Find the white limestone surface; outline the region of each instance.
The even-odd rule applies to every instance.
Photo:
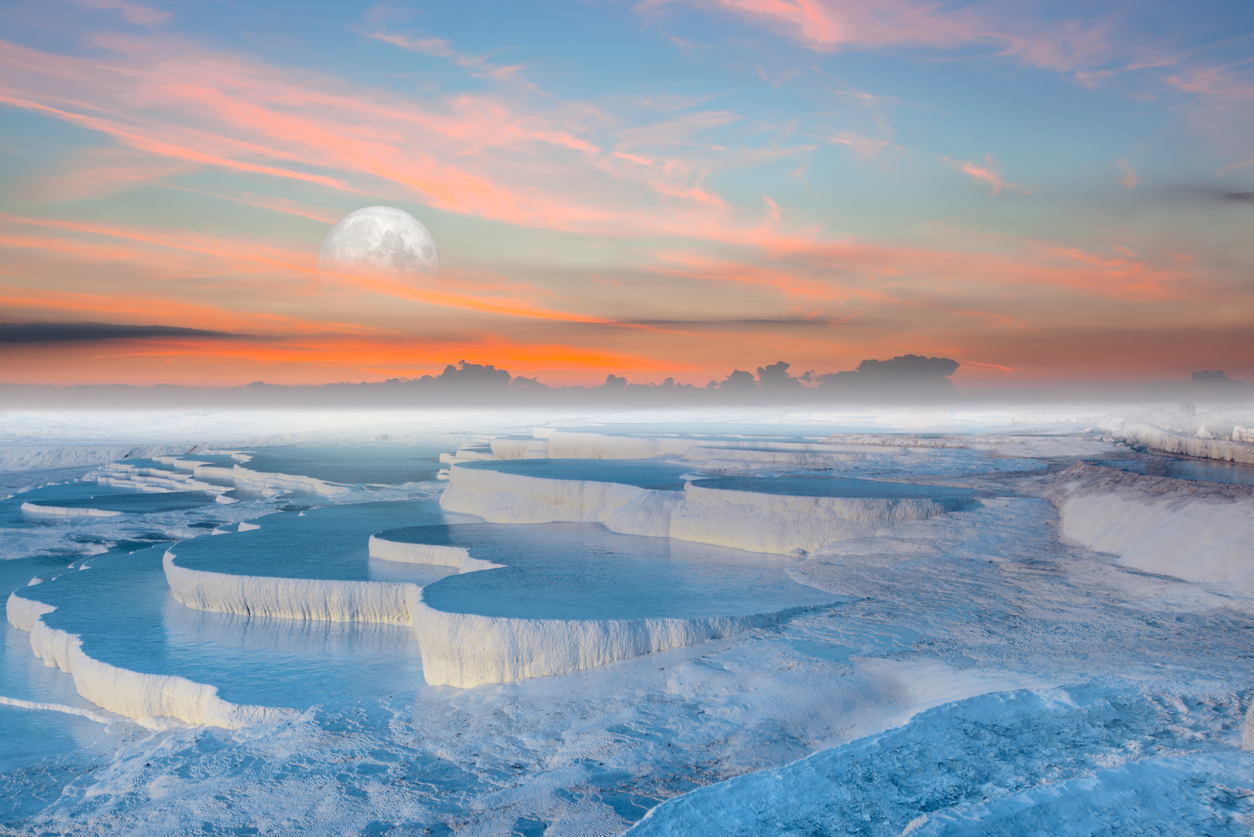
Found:
[[[259,472],[237,465],[231,468],[212,465],[197,465],[193,472],[196,477],[203,479],[213,479],[230,480],[237,486],[241,486],[257,491],[275,490],[286,491],[309,491],[328,496],[342,494],[349,491],[349,487],[306,476]]]
[[[1254,445],[1245,440],[1245,436],[1234,431],[1234,441],[1219,439],[1184,436],[1160,428],[1142,424],[1128,424],[1122,426],[1120,433],[1128,442],[1154,450],[1173,454],[1246,464],[1254,464]]]
[[[490,446],[494,458],[500,460],[532,458],[543,458],[549,456],[548,442],[546,440],[498,438],[491,440]]]
[[[235,729],[251,724],[294,717],[292,710],[233,704],[218,697],[217,688],[176,676],[141,673],[102,662],[84,653],[80,636],[47,625],[41,617],[57,609],[41,602],[11,594],[7,602],[7,620],[15,627],[29,633],[32,650],[46,665],[70,674],[80,696],[106,710],[151,726],[160,726],[163,719],[173,719],[190,725],[206,725]]]
[[[166,577],[174,597],[183,605],[191,608],[235,614],[336,622],[369,622],[407,624],[411,622],[412,603],[420,588],[410,583],[283,578],[237,575],[197,570],[179,566],[174,551],[168,550],[162,558]]]
[[[690,483],[683,492],[650,490],[628,485],[590,481],[539,478],[484,469],[453,468],[440,504],[448,511],[477,515],[496,523],[598,522],[617,533],[663,537],[753,551],[781,554],[809,553],[840,541],[867,536],[904,520],[923,519],[964,508],[970,501],[958,499],[875,499],[785,496],[698,487]]]
[[[115,517],[124,514],[120,511],[78,507],[62,507],[25,502],[21,506],[22,511],[28,514],[69,518],[82,517]]]
[[[370,557],[391,562],[453,567],[458,569],[461,574],[504,566],[470,556],[468,549],[461,547],[392,541],[377,535],[372,535],[369,540],[368,547]]]
[[[1062,537],[1087,548],[1117,555],[1121,564],[1141,570],[1195,581],[1223,584],[1234,594],[1254,598],[1254,488],[1157,478],[1092,466],[1076,466],[1066,472],[1053,498],[1060,511]]]
[[[777,624],[799,613],[820,609],[810,606],[739,617],[725,617],[613,620],[559,620],[504,618],[444,612],[429,607],[419,597],[414,606],[414,625],[422,652],[424,677],[429,684],[469,688],[483,684],[515,682],[538,677],[563,674],[601,666],[642,655],[687,646]]]
[[[674,510],[669,533],[673,538],[752,551],[783,554],[813,552],[836,542],[870,536],[880,530],[907,520],[920,520],[963,509],[974,501],[957,498],[933,499],[896,499],[792,496],[708,488],[689,483],[684,490],[685,501]]]
[[[575,522],[605,522],[619,509],[630,504],[656,507],[660,515],[670,508],[667,503],[683,499],[678,492],[656,491],[623,484],[591,481],[546,479],[477,468],[461,468],[454,466],[450,469],[449,484],[441,498],[441,507],[448,511],[479,515],[490,522],[505,523]],[[655,520],[641,519],[636,515],[637,525],[651,531],[613,529],[624,533],[665,535],[669,529],[669,520],[660,517]]]

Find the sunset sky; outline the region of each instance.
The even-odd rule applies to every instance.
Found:
[[[46,1],[0,6],[0,322],[164,326],[115,334],[54,332],[0,343],[0,382],[222,385],[380,380],[439,372],[450,361],[492,363],[552,385],[600,383],[610,371],[639,384],[672,377],[696,384],[780,360],[824,374],[908,352],[957,358],[959,387],[1024,387],[1064,381],[1177,381],[1202,368],[1254,379],[1254,4],[1247,2],[925,2],[921,0],[694,0],[408,3],[188,2],[144,5],[116,0]],[[317,250],[332,224],[352,210],[380,203],[406,209],[429,227],[440,247],[441,277],[419,283],[322,284]]]

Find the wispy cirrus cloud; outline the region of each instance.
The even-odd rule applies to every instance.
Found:
[[[85,9],[95,11],[109,11],[118,13],[123,19],[132,24],[149,27],[157,26],[169,20],[172,16],[171,12],[136,3],[126,2],[122,0],[73,0],[77,5]]]
[[[986,155],[982,162],[946,160],[957,170],[977,181],[987,184],[991,190],[990,195],[996,195],[1004,190],[1024,194],[1028,191],[1019,184],[1005,180],[1001,174],[997,163],[991,156]]]
[[[694,0],[697,4],[727,11],[782,32],[813,49],[823,51],[843,48],[925,48],[948,50],[982,47],[994,55],[1007,56],[1024,64],[1068,72],[1103,62],[1111,55],[1104,21],[1050,21],[1042,17],[1034,18],[1011,4],[984,2],[950,6],[929,0]],[[640,6],[654,9],[680,0],[650,0]]]

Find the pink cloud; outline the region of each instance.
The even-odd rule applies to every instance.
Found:
[[[1120,159],[1116,161],[1121,171],[1121,175],[1118,181],[1123,187],[1130,189],[1134,189],[1139,183],[1139,179],[1136,170],[1125,160]]]
[[[1007,181],[1003,178],[998,170],[998,166],[991,156],[986,155],[982,164],[968,161],[949,161],[957,170],[969,176],[973,179],[988,184],[991,188],[991,194],[996,195],[1004,189],[1012,192],[1027,193],[1021,185]]]
[[[948,7],[932,0],[917,2],[910,0],[695,0],[703,4],[716,6],[775,28],[816,50],[844,48],[922,47],[949,50],[981,46],[1029,65],[1066,72],[1106,61],[1111,52],[1103,27],[1080,21],[1049,22],[1029,19],[1009,5],[986,2]],[[644,5],[661,6],[666,0]]]
[[[118,12],[127,22],[138,25],[151,27],[163,23],[172,16],[170,12],[156,9],[138,4],[125,2],[121,0],[74,0],[77,4],[83,8],[91,10],[105,10]]]

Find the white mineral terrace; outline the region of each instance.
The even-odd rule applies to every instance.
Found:
[[[738,549],[804,557],[846,540],[874,538],[903,522],[924,520],[969,508],[975,501],[964,498],[878,498],[786,495],[706,486],[689,481],[681,491],[648,489],[620,483],[529,476],[460,464],[493,459],[647,459],[667,456],[675,463],[736,469],[825,466],[864,457],[849,444],[722,442],[538,431],[536,439],[507,439],[469,446],[441,459],[449,465],[449,483],[439,503],[446,511],[477,515],[491,523],[593,522],[621,534],[660,537]],[[164,555],[164,575],[176,601],[189,608],[234,614],[332,622],[365,622],[410,625],[418,639],[426,682],[463,688],[568,673],[773,625],[816,606],[734,616],[687,618],[553,619],[502,617],[440,611],[425,603],[421,585],[403,582],[302,579],[220,573],[180,566],[175,546]],[[1254,597],[1254,489],[1157,478],[1080,464],[1055,477],[1050,497],[1059,510],[1061,536],[1088,549],[1115,554],[1122,564],[1147,572],[1222,585],[1238,596]],[[231,728],[286,715],[287,710],[232,704],[219,698],[214,687],[175,676],[144,674],[101,662],[84,653],[81,637],[51,627],[42,619],[55,608],[15,593],[8,600],[8,622],[28,633],[36,656],[70,675],[82,697],[111,712],[148,723],[160,718]],[[219,480],[256,489],[312,491],[331,496],[350,489],[320,480],[162,457],[181,472],[171,474],[123,466],[104,468],[100,478],[148,489],[220,490],[201,480]],[[452,567],[464,574],[501,567],[460,547],[394,541],[378,535],[369,538],[369,556],[382,561]],[[120,512],[23,504],[23,512],[65,516],[117,516]],[[239,532],[256,527],[241,522]]]
[[[337,581],[240,576],[179,567],[174,551],[167,551],[163,564],[174,598],[187,607],[236,614],[330,621],[412,624],[421,648],[424,676],[429,684],[467,688],[487,683],[502,683],[596,667],[646,653],[672,649],[779,623],[791,615],[815,609],[808,607],[730,617],[606,620],[565,620],[506,618],[444,612],[425,605],[421,587],[415,584],[362,581]],[[470,557],[464,548],[393,542],[375,536],[370,539],[371,555],[385,560],[458,567],[462,573],[495,568],[496,564]]]
[[[625,484],[583,480],[550,479],[453,465],[448,485],[440,504],[447,511],[477,515],[495,523],[598,522],[617,533],[672,538],[757,552],[781,554],[809,553],[843,540],[865,537],[903,520],[923,519],[964,508],[970,501],[955,499],[897,499],[794,496],[707,488],[688,483],[682,492],[653,490]]]
[[[1062,536],[1087,548],[1118,555],[1121,564],[1141,570],[1195,581],[1221,584],[1240,596],[1254,597],[1254,488],[1148,477],[1100,467],[1078,466],[1064,473],[1054,498],[1060,512]]]
[[[84,653],[80,636],[47,626],[42,617],[56,610],[52,606],[13,594],[7,600],[7,619],[15,627],[29,633],[32,651],[50,667],[55,667],[72,676],[76,689],[81,696],[108,711],[149,724],[158,724],[164,719],[173,719],[190,725],[207,725],[235,729],[249,724],[293,716],[290,710],[233,704],[218,697],[217,688],[175,676],[140,673],[99,661]]]
[[[70,518],[83,517],[114,517],[122,515],[120,511],[80,507],[63,507],[26,502],[21,505],[21,510],[25,513],[45,516]]]

